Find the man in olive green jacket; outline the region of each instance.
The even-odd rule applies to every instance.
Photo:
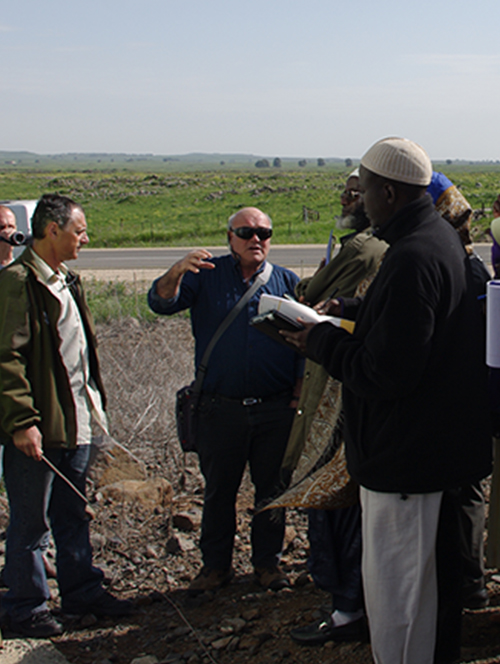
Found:
[[[103,573],[93,565],[85,503],[64,481],[54,474],[46,460],[61,472],[84,494],[93,426],[106,430],[104,392],[99,373],[94,329],[78,278],[67,270],[63,261],[76,258],[81,247],[88,243],[86,220],[82,207],[68,198],[54,194],[42,196],[32,218],[33,246],[0,273],[0,435],[5,445],[4,474],[10,509],[10,522],[7,534],[5,571],[2,576],[9,590],[2,599],[12,632],[35,638],[60,634],[63,626],[51,615],[46,603],[50,596],[42,555],[50,524],[57,550],[57,576],[63,613],[71,615],[123,615],[131,612],[131,603],[116,599],[102,588]]]
[[[42,277],[33,249],[28,247],[14,264],[2,274],[0,302],[2,323],[0,333],[0,374],[2,381],[2,410],[1,431],[11,438],[15,432],[37,426],[42,435],[44,448],[74,448],[76,444],[76,413],[67,372],[58,349],[57,326],[60,310],[60,304],[43,284]],[[87,337],[91,373],[105,407],[105,395],[98,368],[95,331],[92,319],[85,300],[80,279],[61,264],[59,271],[67,283],[71,280],[71,292],[77,304]]]
[[[338,223],[340,229],[352,229],[351,233],[341,238],[339,252],[326,265],[322,265],[312,277],[303,279],[296,285],[296,294],[299,300],[313,307],[330,296],[341,297],[353,297],[360,283],[364,281],[373,279],[388,245],[384,242],[374,237],[369,230],[369,221],[365,214],[362,199],[359,192],[359,181],[357,168],[347,179],[345,189],[341,194],[342,214]],[[283,467],[290,471],[294,469],[302,451],[329,375],[325,369],[317,363],[307,360],[305,366],[303,387],[283,463]]]
[[[361,574],[361,533],[360,508],[358,504],[349,507],[332,510],[309,509],[309,538],[311,550],[309,567],[316,585],[332,594],[332,614],[307,626],[294,628],[291,632],[292,639],[303,645],[315,645],[330,640],[361,640],[365,633],[364,611]],[[375,275],[388,245],[374,237],[368,230],[370,223],[365,213],[362,199],[359,192],[359,180],[357,169],[347,179],[345,190],[341,195],[342,213],[338,226],[354,231],[342,238],[339,252],[330,262],[320,268],[312,278],[302,280],[296,287],[296,294],[303,301],[314,306],[331,296],[354,297],[361,283],[367,287]],[[303,386],[283,463],[284,470],[291,472],[297,464],[311,429],[314,417],[327,383],[328,375],[324,367],[308,359],[305,366]]]

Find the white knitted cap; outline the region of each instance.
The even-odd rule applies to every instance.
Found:
[[[419,145],[409,139],[396,137],[389,137],[379,141],[370,148],[361,159],[361,165],[370,171],[383,177],[411,185],[429,186],[432,176],[432,164],[425,150]]]

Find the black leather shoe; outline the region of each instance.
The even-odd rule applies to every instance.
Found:
[[[478,589],[471,593],[467,595],[463,602],[463,608],[473,610],[477,609],[486,608],[489,604],[489,599],[488,592],[486,588],[481,588],[483,589]]]
[[[9,625],[12,632],[31,638],[47,638],[62,634],[63,628],[61,624],[53,617],[49,611],[42,611],[34,614],[26,620],[19,622],[11,620]]]
[[[291,630],[290,635],[294,641],[301,645],[311,646],[323,644],[328,641],[336,641],[340,642],[345,641],[367,641],[368,637],[368,632],[365,616],[357,620],[342,626],[335,627],[332,623],[331,618],[318,620],[308,626],[296,628]]]

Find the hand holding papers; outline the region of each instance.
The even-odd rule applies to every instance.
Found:
[[[303,344],[294,341],[291,335],[286,339],[279,331],[291,332],[306,331],[316,324],[323,322],[329,322],[352,333],[355,322],[320,314],[311,307],[289,299],[263,294],[259,303],[259,315],[251,319],[251,324],[280,342],[304,352]],[[308,335],[304,334],[304,340]]]

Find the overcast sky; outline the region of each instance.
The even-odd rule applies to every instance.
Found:
[[[433,159],[500,159],[500,0],[259,0],[0,0],[0,150],[27,150],[42,153],[83,152],[122,152],[168,154],[196,152],[248,153],[274,157],[360,157],[373,142],[387,135],[406,136],[422,144]]]

